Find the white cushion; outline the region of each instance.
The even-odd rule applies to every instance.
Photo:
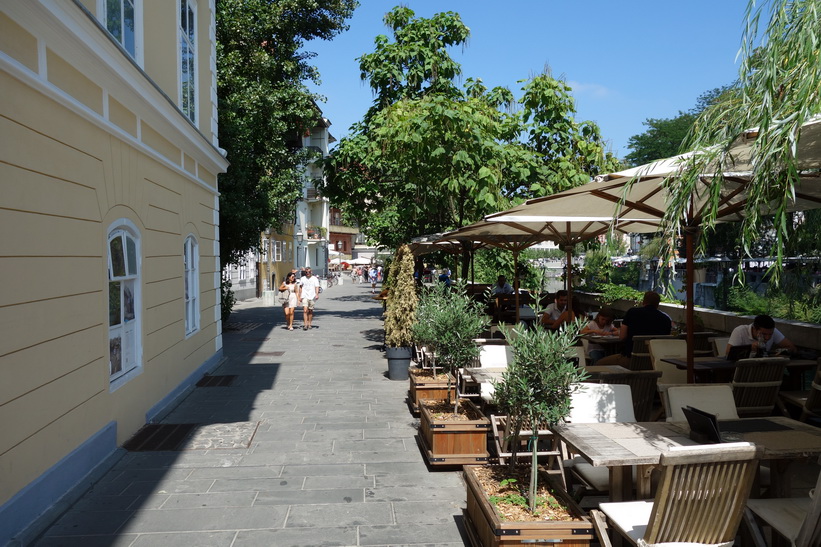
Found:
[[[567,421],[574,423],[636,422],[633,406],[630,386],[621,384],[590,384],[582,383],[576,392],[572,394],[571,401],[572,409]]]
[[[606,514],[611,524],[630,538],[640,547],[729,547],[733,546],[733,541],[715,544],[710,544],[686,542],[667,542],[651,544],[644,541],[644,537],[654,504],[650,501],[636,501],[632,502],[604,503],[600,504],[600,510]]]

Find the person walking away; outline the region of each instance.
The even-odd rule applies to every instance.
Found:
[[[620,328],[619,337],[623,342],[623,348],[621,354],[610,355],[597,361],[597,365],[617,365],[628,367],[632,353],[632,340],[635,335],[670,335],[672,327],[672,322],[669,316],[658,309],[660,302],[660,295],[653,291],[646,291],[644,295],[641,307],[634,307],[627,311]]]
[[[314,313],[315,303],[318,300],[320,292],[320,283],[318,278],[312,274],[311,268],[305,268],[304,276],[299,279],[300,287],[300,295],[303,308],[303,312],[304,330],[308,330],[312,328],[312,321]]]
[[[293,330],[294,312],[300,300],[300,287],[296,279],[296,274],[293,272],[289,272],[279,287],[279,291],[287,291],[288,295],[287,301],[283,303],[287,326],[287,330]]]
[[[369,271],[369,278],[371,282],[372,288],[372,294],[375,294],[376,290],[375,292],[377,281],[377,271],[375,267],[372,267]]]

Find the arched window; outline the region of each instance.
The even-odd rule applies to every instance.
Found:
[[[141,366],[141,261],[139,235],[134,225],[125,219],[108,232],[108,288],[110,379],[114,388],[138,373]]]
[[[184,283],[185,315],[185,332],[187,336],[195,332],[199,329],[200,319],[199,302],[198,269],[199,258],[197,241],[192,234],[186,238],[184,245]]]

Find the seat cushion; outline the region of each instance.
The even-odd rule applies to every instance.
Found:
[[[610,524],[634,542],[640,547],[731,547],[734,541],[716,544],[709,544],[686,542],[667,542],[651,544],[643,540],[654,505],[652,501],[635,501],[634,502],[600,503],[600,510],[606,514]]]
[[[801,498],[757,499],[749,499],[747,505],[751,511],[768,523],[782,535],[791,541],[795,540],[810,507],[811,497]]]

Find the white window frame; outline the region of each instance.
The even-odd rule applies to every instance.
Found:
[[[274,240],[273,253],[272,258],[274,262],[281,262],[283,259],[283,242],[280,240]]]
[[[184,295],[185,317],[185,333],[186,337],[190,336],[198,331],[200,327],[199,290],[199,262],[198,243],[196,239],[193,235],[189,235],[184,242],[183,264],[184,262]]]
[[[197,5],[195,0],[179,0],[177,14],[178,44],[179,48],[177,62],[179,81],[178,104],[184,115],[196,125],[198,113],[197,102],[199,95],[198,89],[197,66],[198,59],[197,48]],[[186,89],[183,69],[187,51],[191,51],[191,58],[189,80],[194,84]],[[187,13],[191,13],[190,21],[183,17],[183,12]],[[185,33],[187,27],[189,32]]]
[[[140,67],[144,66],[143,29],[143,0],[97,0],[97,13],[100,14],[99,20],[109,33],[138,64]],[[117,38],[108,25],[108,2],[120,4],[120,13],[123,14],[126,5],[133,5],[134,17],[134,51],[130,50],[123,37]],[[121,16],[120,24],[124,26],[124,22]]]
[[[110,391],[114,391],[142,372],[142,305],[141,296],[142,276],[141,239],[137,227],[127,219],[120,219],[109,226],[107,241],[107,285],[108,307],[109,371]],[[112,256],[112,242],[118,238],[123,244],[122,264]],[[119,301],[115,303],[110,300],[115,291]],[[119,347],[118,354],[113,351],[114,347]]]

